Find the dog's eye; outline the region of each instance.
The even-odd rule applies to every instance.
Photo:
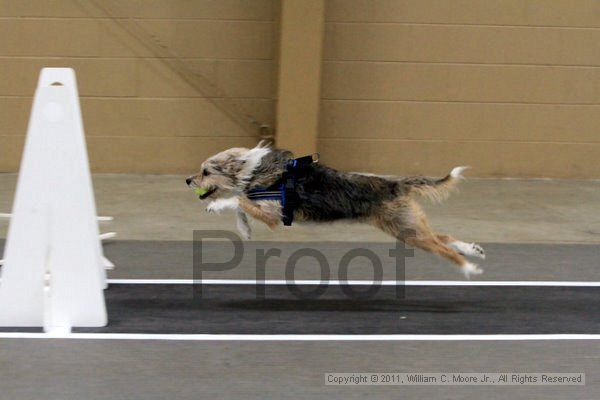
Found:
[[[205,169],[204,171],[203,169],[202,175],[205,176],[211,175],[210,174],[210,172],[209,171]]]

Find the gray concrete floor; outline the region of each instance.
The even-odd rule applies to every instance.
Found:
[[[600,399],[600,349],[598,341],[420,342],[173,342],[130,340],[51,340],[1,339],[0,344],[0,400],[59,399],[186,399],[209,398],[234,399],[296,398],[333,399],[392,398],[415,399]],[[425,203],[433,227],[469,241],[505,243],[588,244],[585,252],[570,251],[573,266],[583,261],[590,272],[581,278],[595,279],[593,247],[600,243],[600,181],[489,180],[469,179],[461,185],[461,191],[439,206]],[[147,176],[95,175],[94,180],[99,213],[116,217],[115,223],[103,225],[102,231],[117,230],[120,240],[190,241],[194,229],[234,229],[233,215],[214,216],[203,213],[203,206],[185,186],[182,176]],[[579,387],[333,387],[324,385],[324,372],[375,372],[586,372],[587,385]],[[257,225],[253,239],[271,241],[326,241],[383,242],[391,239],[367,226],[340,223],[327,226],[297,226],[272,232]],[[539,257],[519,246],[519,251],[511,253],[510,260],[529,260],[528,277],[536,277],[535,271],[558,271],[570,266],[559,261],[558,246]],[[12,174],[0,174],[0,212],[10,212],[16,176]],[[163,279],[182,272],[166,263],[155,273]],[[519,274],[518,264],[498,277],[508,279]],[[5,237],[7,222],[0,221],[0,237]],[[118,277],[127,278],[125,265]]]
[[[395,243],[307,242],[266,242],[253,241],[245,243],[240,263],[229,268],[205,268],[202,272],[202,279],[239,279],[258,280],[260,275],[257,271],[257,251],[281,250],[281,257],[270,257],[264,264],[265,278],[272,280],[286,280],[286,265],[292,253],[306,247],[320,251],[326,257],[331,280],[340,279],[339,265],[343,256],[353,249],[358,247],[372,251],[381,262],[383,280],[464,280],[463,276],[457,268],[443,259],[420,250],[413,251],[412,256],[404,258],[404,266],[397,270],[396,259],[389,257],[389,251],[394,248]],[[484,243],[487,259],[476,261],[485,272],[481,275],[471,277],[472,281],[587,281],[600,282],[600,246],[592,244]],[[122,240],[104,244],[105,255],[118,267],[108,273],[110,278],[123,279],[199,279],[200,266],[197,259],[194,265],[193,247],[189,242],[177,241],[129,241]],[[231,243],[223,241],[211,241],[203,244],[203,262],[222,262],[230,258]],[[349,280],[373,280],[373,266],[367,258],[355,258],[350,264],[347,275]],[[300,259],[293,270],[295,279],[320,280],[322,272],[311,258]]]
[[[243,399],[247,400],[284,399],[402,399],[469,400],[492,399],[529,400],[594,400],[599,398],[600,386],[598,371],[600,343],[575,341],[545,342],[267,342],[193,342],[38,340],[1,340],[0,345],[0,400],[85,400]],[[586,372],[586,386],[530,386],[526,387],[470,386],[324,386],[324,374],[330,372]]]
[[[433,204],[423,201],[433,227],[441,232],[447,232],[466,241],[513,243],[533,242],[554,243],[600,243],[600,181],[520,180],[497,180],[469,179],[460,184],[460,190],[442,204]],[[103,225],[103,230],[117,230],[120,239],[157,240],[191,240],[193,229],[219,229],[236,230],[233,214],[211,215],[204,212],[204,204],[186,187],[183,176],[141,175],[94,175],[94,183],[99,214],[115,216],[115,223]],[[329,240],[340,241],[392,241],[386,235],[369,226],[357,224],[336,223],[328,225],[297,225],[272,232],[260,224],[255,224],[254,240],[301,241]],[[16,179],[16,174],[0,174],[0,212],[10,212]],[[5,236],[7,223],[0,221],[0,238]]]

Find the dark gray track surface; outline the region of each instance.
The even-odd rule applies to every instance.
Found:
[[[600,288],[482,287],[406,287],[403,298],[397,298],[394,287],[382,287],[374,298],[366,300],[354,300],[345,295],[338,286],[330,286],[322,297],[315,299],[299,299],[284,285],[273,285],[265,287],[265,299],[257,299],[254,285],[204,285],[202,297],[194,299],[190,285],[114,285],[106,292],[110,324],[103,332],[253,334],[523,334],[546,333],[600,333]],[[303,293],[317,288],[300,286]],[[356,291],[366,289],[356,286]]]
[[[331,285],[323,295],[315,299],[300,299],[284,285],[269,285],[264,298],[258,297],[254,285],[204,285],[204,298],[198,299],[198,286],[184,285],[113,285],[105,292],[110,323],[107,328],[87,331],[146,333],[280,334],[475,334],[544,333],[600,333],[600,316],[597,306],[600,296],[600,288],[504,287],[402,287],[402,294],[393,287],[381,287],[374,298],[366,299],[349,298],[339,286]],[[337,267],[342,254],[357,247],[368,248],[382,260],[385,279],[405,279],[395,274],[395,261],[387,254],[394,243],[304,243],[246,242],[243,259],[236,268],[225,271],[194,273],[193,246],[191,242],[162,242],[116,241],[105,246],[105,253],[118,265],[110,277],[131,278],[199,278],[256,279],[256,249],[282,249],[282,256],[268,259],[266,271],[266,279],[285,279],[285,263],[293,251],[306,247],[317,249],[325,255],[331,270],[330,279],[338,279]],[[600,247],[592,245],[487,244],[489,258],[482,264],[488,272],[478,279],[521,280],[521,276],[539,280],[569,280],[600,281]],[[447,279],[463,280],[462,276],[442,261],[416,250],[416,256],[407,259],[406,278],[437,279],[440,275]],[[202,251],[206,261],[223,261],[230,257],[232,247],[230,242],[204,242]],[[295,269],[295,279],[321,279],[315,259],[306,258]],[[350,279],[372,279],[373,269],[365,258],[357,258],[351,269]],[[300,287],[300,291],[311,291],[316,287]],[[368,288],[363,286],[352,288],[358,292]],[[518,271],[513,268],[520,263]]]
[[[369,299],[351,299],[337,286],[330,286],[323,295],[315,299],[300,299],[284,285],[266,285],[264,298],[257,298],[255,285],[204,285],[202,298],[193,295],[192,285],[113,285],[105,292],[110,325],[99,329],[76,329],[77,332],[145,333],[176,334],[448,334],[543,334],[576,333],[600,334],[600,314],[598,310],[600,292],[599,288],[492,287],[406,287],[403,296],[397,297],[395,287],[382,287],[374,297]],[[297,286],[303,292],[314,290],[315,286]],[[353,287],[358,291],[366,287]]]

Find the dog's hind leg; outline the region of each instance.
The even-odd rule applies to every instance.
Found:
[[[483,271],[474,264],[467,261],[458,251],[444,243],[430,228],[423,212],[417,204],[409,200],[404,200],[387,204],[384,208],[381,213],[374,218],[374,224],[385,232],[400,240],[420,249],[434,253],[458,265],[467,278],[472,274],[481,274]]]
[[[453,262],[460,267],[462,273],[468,278],[472,275],[480,274],[483,272],[477,265],[467,261],[462,255],[452,248],[445,245],[439,241],[433,236],[427,238],[419,237],[409,237],[405,239],[406,243],[426,251],[434,253]]]
[[[468,278],[472,275],[481,274],[483,271],[475,264],[468,261],[455,249],[442,243],[434,234],[427,234],[425,235],[421,232],[414,236],[410,236],[405,238],[406,243],[423,250],[431,252],[451,261],[457,265],[458,265],[462,273]]]
[[[458,240],[449,235],[437,234],[437,238],[443,243],[452,248],[456,250],[461,254],[468,256],[479,257],[477,258],[485,259],[485,251],[481,246],[476,243],[469,243]]]

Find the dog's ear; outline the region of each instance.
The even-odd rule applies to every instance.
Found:
[[[239,171],[238,176],[242,179],[247,179],[251,176],[253,171],[260,163],[263,157],[272,151],[269,147],[261,147],[261,143],[255,147],[242,154],[237,158],[236,163],[239,167]]]

